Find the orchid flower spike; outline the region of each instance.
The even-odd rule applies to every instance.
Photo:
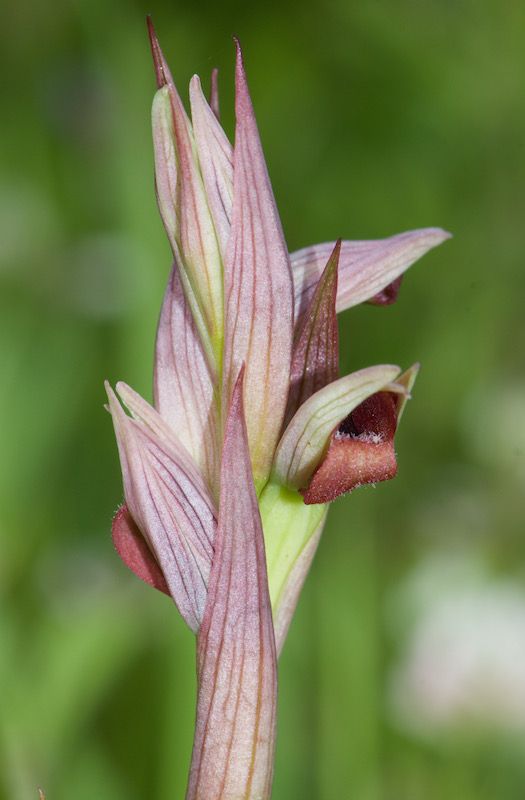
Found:
[[[198,693],[196,731],[186,800],[266,799],[271,794],[277,688],[277,661],[331,501],[358,486],[393,478],[397,469],[393,437],[417,373],[417,364],[404,372],[394,365],[378,365],[339,378],[337,313],[364,301],[382,305],[395,301],[402,275],[415,260],[450,236],[438,227],[415,230],[375,241],[336,241],[288,253],[268,174],[247,83],[241,48],[236,41],[235,145],[231,145],[220,124],[217,73],[213,72],[211,98],[208,104],[196,75],[190,82],[191,120],[179,95],[150,21],[149,28],[157,85],[152,112],[156,194],[173,255],[173,264],[160,314],[155,351],[153,406],[123,383],[106,387],[121,461],[125,501],[113,520],[113,542],[124,563],[144,581],[170,595],[197,639]]]

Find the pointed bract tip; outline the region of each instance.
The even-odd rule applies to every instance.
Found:
[[[333,312],[335,315],[335,305],[340,256],[342,240],[338,239],[335,244],[324,269],[319,279],[316,289],[316,294],[318,294],[326,279],[330,275],[332,276],[331,280],[335,280],[335,288],[333,298]]]
[[[242,54],[242,49],[239,38],[235,35],[232,36],[236,50],[236,52],[237,60],[241,60],[241,62],[243,57]]]
[[[190,102],[194,103],[200,100],[203,96],[202,85],[201,80],[199,75],[195,74],[190,78],[189,88]]]
[[[245,362],[242,362],[241,366],[239,370],[237,378],[234,385],[232,396],[232,404],[234,397],[236,402],[239,402],[239,399],[242,400],[242,393],[244,381],[245,371]]]
[[[220,106],[219,99],[218,76],[218,69],[213,67],[211,75],[210,102],[210,106],[216,117],[220,122]]]
[[[324,268],[319,278],[316,288],[316,293],[319,293],[320,288],[326,280],[327,276],[332,275],[337,283],[341,250],[342,240],[338,239],[335,243]],[[335,302],[335,295],[334,297],[334,304]],[[334,308],[334,314],[335,312],[335,306]]]
[[[338,268],[341,250],[342,240],[340,237],[336,241],[328,262],[329,263],[335,264],[336,271],[338,271]]]
[[[251,106],[251,102],[248,88],[244,62],[243,54],[240,42],[238,38],[234,36],[233,39],[235,44],[236,50],[235,86],[236,90],[236,94],[235,98],[236,102],[236,111],[239,112],[240,105],[247,106],[245,105]]]
[[[243,362],[241,366],[236,380],[234,385],[229,404],[224,437],[225,442],[231,437],[236,424],[240,418],[245,426],[243,387],[244,383],[245,363]]]
[[[122,406],[118,396],[107,379],[104,384],[108,400],[108,404],[106,404],[106,410],[110,413],[118,440],[120,434],[124,435],[124,426],[129,419]]]
[[[303,403],[315,393],[337,379],[339,364],[339,341],[336,306],[341,238],[334,246],[318,282],[309,304],[303,313],[296,321],[290,375],[290,383],[285,420],[285,427]]]
[[[161,49],[151,16],[148,14],[146,18],[148,31],[156,78],[157,88],[160,89],[168,83],[169,73],[165,59]]]
[[[112,407],[116,402],[118,405],[118,400],[112,386],[108,380],[104,380],[104,386],[109,403],[109,408],[110,414]]]
[[[111,385],[107,379],[105,380],[104,381],[104,388],[109,401],[111,400],[111,394],[113,394],[113,391]],[[104,404],[104,408],[107,412],[111,414],[111,411],[110,402]]]
[[[114,410],[115,411],[126,416],[120,400],[119,391],[119,385],[123,385],[121,381],[117,383],[114,390],[109,381],[105,380],[104,385],[109,403],[109,410],[111,414]]]

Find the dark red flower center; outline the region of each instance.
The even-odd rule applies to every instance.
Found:
[[[314,473],[309,484],[302,492],[305,504],[310,504],[330,502],[340,495],[347,493],[362,485],[392,479],[398,471],[394,448],[394,437],[397,425],[397,395],[390,392],[379,392],[363,402],[343,420],[332,435],[326,454]]]

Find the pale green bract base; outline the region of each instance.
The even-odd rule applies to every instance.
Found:
[[[324,518],[328,508],[327,504],[305,505],[302,497],[298,492],[272,482],[266,485],[260,497],[259,504],[265,542],[269,588],[274,620],[279,616],[282,599],[293,569],[311,538],[315,534]]]

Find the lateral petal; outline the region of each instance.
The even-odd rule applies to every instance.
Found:
[[[213,555],[213,544],[216,523],[213,503],[200,476],[184,448],[178,444],[175,436],[155,411],[128,387],[120,384],[118,389],[136,418],[127,417],[110,385],[106,384],[110,411],[113,419],[122,468],[126,503],[135,522],[144,536],[161,569],[172,596],[182,616],[192,630],[196,631],[202,619],[206,602],[208,581]]]
[[[381,304],[381,294],[416,261],[433,248],[450,238],[451,234],[439,228],[425,228],[395,235],[384,239],[364,241],[343,241],[339,263],[339,278],[337,300],[337,313],[375,297],[377,302]],[[293,253],[291,257],[294,285],[296,318],[298,318],[309,302],[328,258],[334,247],[334,242],[307,247]],[[397,296],[395,284],[390,290],[394,295],[391,301]]]
[[[177,434],[178,439],[185,446],[203,475],[214,496],[218,494],[218,466],[220,451],[218,424],[218,406],[216,392],[216,379],[203,348],[201,340],[182,286],[178,270],[174,264],[165,294],[157,330],[154,373],[154,395],[155,405],[161,416]]]
[[[381,365],[364,369],[339,379],[315,393],[299,409],[287,427],[278,445],[273,466],[273,473],[275,481],[291,488],[302,489],[307,485],[329,444],[331,435],[345,417],[363,401],[399,376],[400,368],[392,365]]]
[[[338,376],[339,353],[337,316],[336,311],[337,281],[337,273],[341,242],[338,240],[311,298],[309,305],[296,325],[290,374],[290,387],[285,418],[286,425],[304,401],[317,391],[335,380]]]
[[[216,115],[205,99],[199,78],[195,74],[190,83],[190,96],[192,119],[197,150],[208,202],[223,257],[225,256],[230,233],[233,197],[233,149],[220,124]]]
[[[266,167],[246,80],[240,48],[237,44],[236,87],[236,130],[234,154],[234,187],[232,228],[225,265],[225,296],[224,405],[227,406],[241,364],[246,363],[244,395],[250,450],[256,486],[261,487],[266,481],[285,412],[288,388],[292,342],[293,308],[292,280],[288,254]]]
[[[267,800],[271,794],[277,690],[276,652],[267,579],[263,534],[251,469],[242,399],[242,372],[233,391],[226,426],[221,471],[221,486],[219,516],[206,610],[198,637],[198,692],[196,726],[187,800],[242,798],[249,800]]]

